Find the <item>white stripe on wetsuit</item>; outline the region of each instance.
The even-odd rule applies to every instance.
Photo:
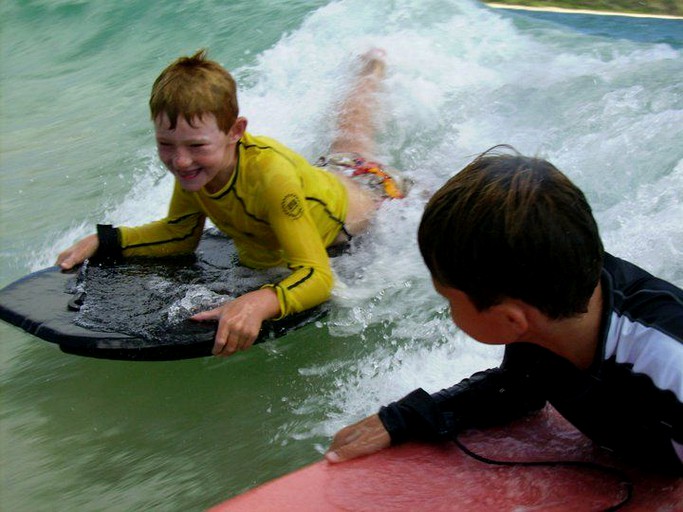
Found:
[[[680,342],[653,327],[649,327],[634,321],[613,311],[605,348],[605,359],[615,357],[617,363],[632,365],[632,372],[649,376],[657,388],[671,391],[677,396],[679,401],[683,402],[683,374],[679,371],[683,366],[683,352],[680,348]],[[683,461],[683,445],[672,440],[673,447],[681,461]]]

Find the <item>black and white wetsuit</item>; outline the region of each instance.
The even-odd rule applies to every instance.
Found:
[[[477,373],[454,386],[431,395],[420,389],[380,410],[380,417],[394,444],[409,440],[445,440],[465,429],[499,425],[539,409],[549,402],[569,421],[597,444],[642,464],[679,473],[683,472],[683,290],[649,274],[635,265],[606,254],[602,278],[603,308],[599,346],[590,368],[582,371],[562,357],[531,343],[508,344],[501,367]]]

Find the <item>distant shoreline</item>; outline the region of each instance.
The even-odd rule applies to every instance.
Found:
[[[610,11],[579,9],[573,9],[558,7],[540,7],[520,5],[510,4],[504,4],[493,2],[483,2],[488,6],[495,9],[518,10],[565,13],[572,14],[585,14],[611,16],[633,17],[642,18],[671,19],[676,19],[681,20],[683,17],[679,16],[660,14],[646,14]]]

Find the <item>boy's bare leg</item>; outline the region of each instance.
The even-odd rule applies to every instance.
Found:
[[[377,117],[379,106],[378,94],[385,72],[384,50],[374,48],[361,56],[361,67],[356,82],[341,105],[337,125],[337,134],[331,145],[331,153],[357,153],[367,159],[373,159],[375,144],[374,138],[377,128]],[[338,175],[347,189],[349,203],[345,224],[346,230],[354,236],[366,229],[379,203],[377,196],[354,181],[342,175]],[[345,242],[347,237],[341,232],[336,242]]]
[[[375,143],[374,139],[377,128],[377,117],[379,109],[379,102],[378,95],[385,72],[384,50],[373,48],[361,56],[361,67],[354,85],[350,90],[340,108],[337,124],[337,134],[331,145],[331,153],[351,152],[358,153],[366,158],[373,158]]]

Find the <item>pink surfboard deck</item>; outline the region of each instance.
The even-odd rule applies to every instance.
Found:
[[[211,508],[209,512],[342,512],[488,511],[603,511],[619,503],[626,495],[625,487],[617,476],[590,469],[571,467],[521,467],[493,466],[472,459],[453,444],[430,445],[413,443],[391,448],[370,456],[335,465],[320,461],[246,492]],[[633,497],[622,511],[683,512],[683,479],[643,472],[609,457],[552,410],[548,408],[540,414],[503,428],[468,433],[459,437],[462,443],[476,453],[493,459],[518,461],[557,460],[583,460],[619,468],[633,481]]]

